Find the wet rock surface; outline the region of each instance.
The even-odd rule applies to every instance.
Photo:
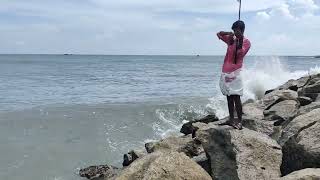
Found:
[[[100,165],[98,166],[92,166],[82,169],[79,171],[79,175],[82,177],[85,177],[91,180],[105,179],[109,179],[116,176],[118,172],[119,169],[118,168],[106,165]]]
[[[174,151],[163,152],[159,151],[148,155],[134,162],[119,175],[116,179],[119,180],[135,180],[133,179],[157,180],[212,180],[209,174],[195,162],[188,157],[183,153],[174,152]]]
[[[201,119],[188,122],[188,123],[183,124],[182,128],[181,128],[180,132],[186,135],[194,133],[197,129],[193,126],[194,123],[198,123],[198,122],[202,123],[206,123],[207,124],[211,122],[214,122],[220,120],[214,115],[209,115]]]
[[[281,177],[280,168],[282,157],[281,147],[276,142],[266,135],[248,129],[244,129],[240,131],[228,126],[220,126],[212,125],[198,132],[197,137],[201,142],[207,155],[209,156],[211,167],[211,174],[214,179],[238,179],[242,180],[251,179],[275,179]]]

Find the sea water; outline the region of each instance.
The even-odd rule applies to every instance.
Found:
[[[134,148],[143,148],[145,142],[156,140],[173,134],[178,135],[181,127],[184,122],[213,113],[217,114],[221,118],[227,115],[226,101],[220,92],[218,84],[223,60],[223,56],[145,56],[57,55],[0,55],[0,179],[21,180],[77,180],[81,179],[76,173],[81,168],[92,165],[105,164],[121,166],[122,154]],[[251,56],[246,58],[242,74],[244,81],[244,95],[241,100],[260,98],[266,90],[271,89],[291,79],[320,72],[320,59],[305,57]]]

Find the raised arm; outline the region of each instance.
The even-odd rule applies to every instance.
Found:
[[[225,42],[226,44],[230,44],[230,37],[232,37],[235,35],[231,32],[227,32],[221,31],[217,33],[217,37],[221,40]]]
[[[251,42],[247,39],[243,41],[242,52],[243,50],[243,55],[245,56],[249,50],[251,46]]]

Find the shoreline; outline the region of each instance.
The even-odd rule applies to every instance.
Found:
[[[144,148],[133,150],[124,155],[123,167],[117,168],[109,165],[93,166],[80,170],[80,176],[90,179],[115,179],[124,180],[132,178],[137,179],[207,179],[223,179],[227,178],[244,180],[258,179],[291,179],[295,180],[308,176],[316,178],[320,178],[320,153],[320,149],[314,149],[320,141],[320,120],[320,74],[302,77],[297,80],[290,80],[284,84],[272,90],[268,90],[262,98],[256,101],[251,100],[244,103],[243,130],[236,130],[228,126],[219,126],[218,124],[225,122],[227,118],[219,119],[213,114],[204,118],[185,123],[180,131],[185,134],[181,136],[170,136],[155,142],[146,143]],[[197,170],[191,172],[189,168]],[[253,167],[257,171],[252,171]],[[186,166],[187,164],[193,167]]]

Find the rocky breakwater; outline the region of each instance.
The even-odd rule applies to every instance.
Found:
[[[272,90],[267,91],[265,95],[259,100],[250,100],[243,104],[244,113],[243,118],[244,129],[237,130],[229,126],[221,126],[229,117],[220,120],[213,115],[186,123],[180,131],[185,135],[168,137],[160,141],[147,143],[143,149],[133,150],[124,155],[123,168],[116,168],[108,165],[100,166],[93,166],[80,171],[80,175],[89,179],[100,179],[139,180],[166,179],[203,180],[207,179],[222,180],[289,180],[320,179],[320,74],[317,74],[290,81]]]

